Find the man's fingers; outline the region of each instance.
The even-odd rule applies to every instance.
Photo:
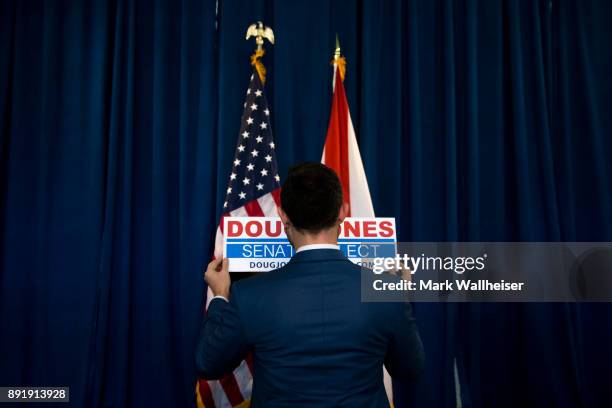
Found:
[[[226,258],[220,258],[214,260],[209,263],[206,273],[204,275],[205,280],[213,294],[223,296],[227,299],[229,296],[229,289],[231,285],[231,281],[229,273],[229,260]]]
[[[411,281],[412,276],[411,269],[407,267],[403,268],[402,268],[395,270],[390,270],[389,273],[396,276],[400,277],[405,280],[410,281]]]
[[[215,259],[214,259],[209,263],[207,271],[208,270],[218,270],[219,266],[223,260],[222,258],[217,258]]]
[[[204,275],[205,280],[208,282],[208,281],[207,277],[211,275],[213,273],[218,271],[224,259],[220,258],[216,258],[218,259],[213,259],[208,265]]]
[[[406,280],[407,281],[411,281],[412,277],[411,269],[407,267],[402,269],[401,274],[402,279]]]

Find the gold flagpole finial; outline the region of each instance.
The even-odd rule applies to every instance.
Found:
[[[256,69],[262,83],[265,83],[266,69],[260,59],[265,53],[263,47],[265,38],[273,45],[275,41],[274,34],[271,28],[266,26],[260,21],[249,26],[246,33],[246,37],[247,41],[251,37],[255,37],[257,47],[255,52],[251,57],[251,63]]]
[[[275,41],[273,30],[269,27],[265,26],[261,21],[256,22],[248,27],[246,34],[247,41],[251,37],[255,37],[257,46],[256,51],[263,51],[264,39],[267,39],[273,45]]]
[[[337,60],[341,55],[341,50],[339,41],[338,34],[336,34],[336,46],[334,55],[334,59]]]
[[[346,70],[346,59],[341,54],[341,49],[338,35],[336,33],[336,46],[335,48],[334,57],[332,61],[332,65],[333,65],[339,70],[342,82],[343,81],[344,81]]]

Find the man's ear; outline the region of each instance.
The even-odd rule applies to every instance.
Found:
[[[345,202],[344,201],[340,208],[339,212],[338,219],[340,222],[340,223],[344,221],[344,219],[348,216],[349,212],[349,203]]]
[[[290,221],[287,215],[279,205],[277,208],[277,212],[282,221],[283,225],[290,225]]]

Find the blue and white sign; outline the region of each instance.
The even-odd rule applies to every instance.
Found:
[[[287,239],[281,220],[277,217],[224,217],[224,256],[229,259],[229,272],[265,272],[284,266],[294,254],[293,248]],[[341,227],[338,243],[340,248],[351,261],[359,265],[369,266],[372,259],[376,257],[394,257],[396,252],[396,231],[394,218],[355,218],[345,218]]]

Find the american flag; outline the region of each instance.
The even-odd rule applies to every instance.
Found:
[[[270,124],[270,112],[264,90],[262,80],[254,68],[246,94],[238,140],[223,204],[223,213],[216,234],[214,254],[216,258],[223,256],[223,217],[228,216],[277,216],[276,208],[280,201],[280,181],[275,152],[275,145]],[[252,365],[250,356],[230,374],[218,381],[207,381],[199,378],[196,390],[198,408],[246,407],[251,396],[252,384]],[[211,299],[212,295],[209,291],[207,299]]]

